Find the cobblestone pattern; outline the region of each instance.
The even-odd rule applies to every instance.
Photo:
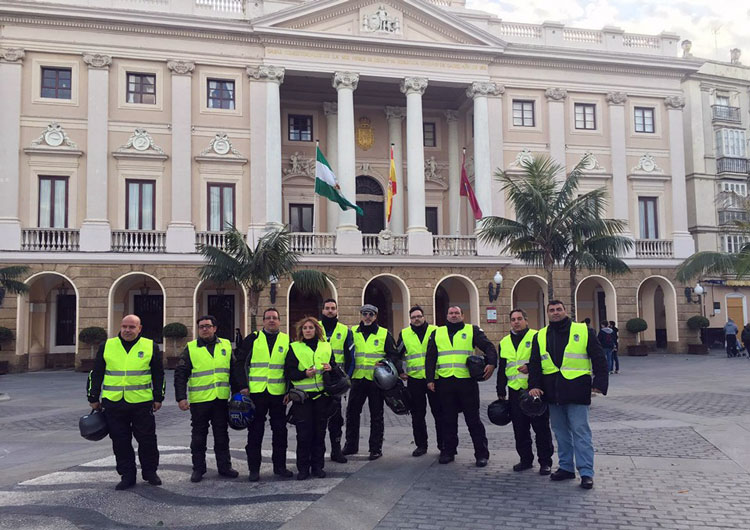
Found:
[[[617,401],[630,404],[644,405],[677,412],[709,417],[720,416],[731,416],[747,414],[750,409],[750,395],[730,394],[707,392],[691,392],[668,395],[642,395],[613,398]]]

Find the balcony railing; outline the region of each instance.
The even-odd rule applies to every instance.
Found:
[[[736,123],[741,123],[741,115],[740,108],[722,105],[712,105],[712,120]]]
[[[164,253],[166,250],[166,231],[132,230],[112,230],[112,252],[143,253]]]
[[[389,240],[380,240],[379,235],[375,234],[363,234],[363,255],[404,255],[408,254],[408,240],[406,235],[392,235]]]
[[[738,222],[746,222],[748,219],[748,215],[747,211],[743,210],[719,210],[718,213],[719,226],[732,225]]]
[[[744,158],[737,158],[721,157],[716,160],[717,166],[717,173],[733,173],[746,175],[748,172],[748,160]]]
[[[47,228],[34,228],[32,229],[22,229],[22,235],[21,250],[27,251],[60,252],[79,251],[79,229]]]
[[[196,232],[196,252],[199,245],[211,246],[226,250],[225,232],[206,231],[204,232]],[[246,239],[246,235],[243,233],[243,239]]]
[[[476,236],[443,236],[437,235],[433,237],[433,254],[440,256],[477,256],[476,243]]]
[[[638,239],[636,242],[636,246],[635,250],[636,254],[636,258],[673,258],[673,244],[672,240],[654,239]]]
[[[291,249],[294,251],[304,255],[329,255],[335,253],[336,235],[332,233],[306,233],[296,232],[290,234],[291,238]]]

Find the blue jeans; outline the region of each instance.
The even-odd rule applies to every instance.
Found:
[[[593,477],[594,449],[592,439],[592,434],[589,423],[589,406],[578,404],[567,404],[563,405],[549,405],[551,426],[557,440],[559,467],[564,470],[572,472],[577,468],[581,476]]]
[[[614,354],[613,356],[614,349],[612,348],[604,348],[604,352],[606,357],[608,369],[608,373],[613,371],[613,362]]]

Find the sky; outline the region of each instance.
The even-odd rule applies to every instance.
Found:
[[[743,64],[750,65],[750,1],[746,0],[467,0],[467,7],[493,13],[505,21],[540,24],[545,21],[558,21],[568,26],[591,29],[600,29],[608,25],[618,26],[629,33],[651,34],[655,35],[665,31],[677,33],[681,40],[688,39],[692,41],[692,54],[697,57],[730,62],[729,48],[740,48],[743,54],[740,59]]]

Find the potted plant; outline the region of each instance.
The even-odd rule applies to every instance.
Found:
[[[165,351],[166,366],[171,369],[175,367],[178,353],[176,351],[176,347],[178,339],[184,339],[188,334],[188,329],[184,324],[177,322],[166,324],[163,329],[162,336],[166,339],[172,339],[171,356],[169,351]]]
[[[14,335],[12,330],[8,328],[0,326],[0,350],[2,344],[12,341],[14,339]]]
[[[95,355],[95,348],[107,340],[107,333],[105,329],[101,327],[88,327],[81,330],[78,337],[80,341],[90,346],[91,359],[93,359]]]
[[[700,341],[700,330],[709,327],[710,323],[708,319],[701,315],[694,315],[687,320],[687,325],[689,329],[698,332],[698,338]],[[692,344],[688,344],[688,354],[708,354],[708,346],[702,343]]]
[[[626,322],[626,329],[630,332],[636,335],[648,329],[648,324],[644,319],[638,318],[632,318]],[[648,346],[644,344],[632,344],[634,345],[629,345],[627,351],[629,356],[644,356],[648,354]]]

